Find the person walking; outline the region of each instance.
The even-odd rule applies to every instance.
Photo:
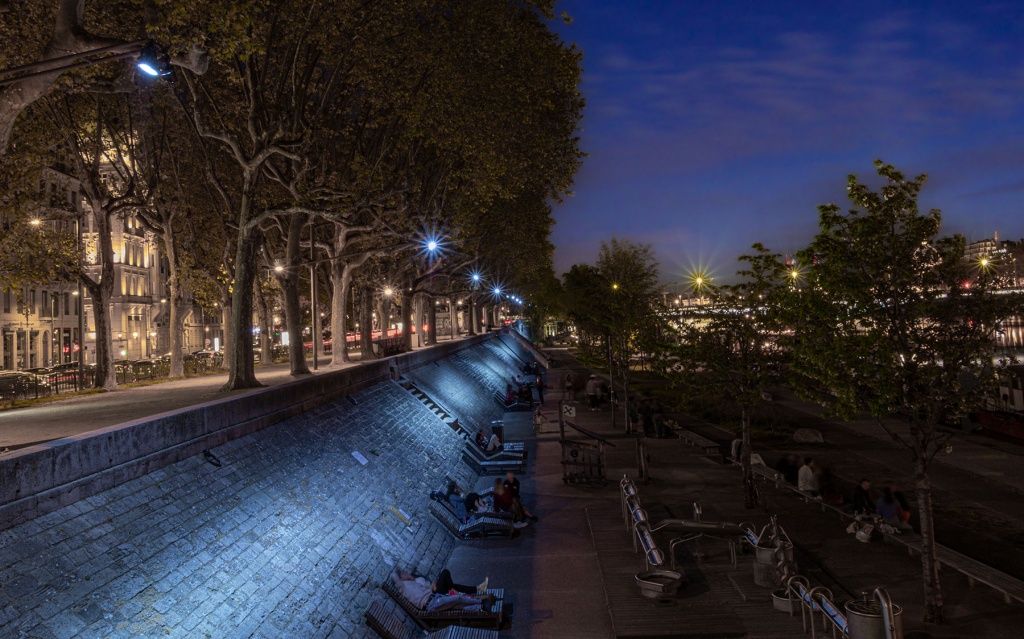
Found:
[[[537,371],[535,378],[535,386],[537,390],[540,405],[544,406],[544,382],[541,374]]]
[[[589,402],[590,411],[597,411],[598,408],[601,390],[601,384],[596,375],[592,373],[586,384],[585,392]]]
[[[563,381],[563,401],[567,401],[574,404],[576,400],[576,391],[575,386],[576,380],[576,376],[571,370],[565,374]]]

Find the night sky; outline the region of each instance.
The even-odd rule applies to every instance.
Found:
[[[587,101],[582,136],[586,157],[571,198],[555,208],[556,273],[578,262],[594,262],[600,242],[614,235],[653,245],[666,282],[678,281],[699,264],[726,278],[737,270],[736,258],[756,240],[785,255],[802,247],[817,230],[817,205],[833,201],[845,205],[846,174],[870,177],[876,157],[894,164],[908,175],[929,174],[920,207],[942,209],[945,233],[960,232],[971,242],[998,233],[1001,240],[1024,237],[1024,37],[1024,2],[839,2],[632,0],[562,0],[557,7],[573,16],[573,22],[558,29],[585,52],[583,90]]]

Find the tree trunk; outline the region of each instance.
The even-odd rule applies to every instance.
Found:
[[[413,315],[417,339],[417,346],[422,347],[426,345],[426,341],[423,328],[424,320],[424,311],[423,306],[424,302],[424,298],[423,294],[417,294],[413,300]]]
[[[230,347],[233,340],[231,330],[233,302],[229,296],[221,305],[220,329],[223,339],[222,350],[224,355],[221,368],[225,370],[231,370],[235,353],[234,349]],[[252,352],[251,328],[247,328],[248,332],[245,340],[249,345],[249,351]],[[249,299],[249,306],[251,310],[252,301],[250,292]],[[245,321],[251,326],[251,318]]]
[[[252,288],[256,271],[256,249],[257,243],[254,230],[244,230],[239,235],[236,255],[232,296],[230,333],[225,334],[227,345],[225,352],[231,354],[229,377],[223,390],[235,390],[261,387],[262,385],[255,377],[253,365],[253,347],[251,338],[245,339],[247,333],[251,335],[252,301]],[[248,210],[248,203],[243,203],[243,212]],[[239,219],[247,220],[248,215],[242,214]],[[247,199],[243,194],[243,200]]]
[[[93,218],[96,229],[100,267],[100,276],[98,282],[86,284],[91,294],[95,322],[96,344],[96,386],[108,390],[117,390],[116,373],[113,366],[114,356],[111,331],[110,303],[114,288],[114,269],[111,215],[104,210],[100,202],[93,200],[94,212]]]
[[[291,375],[304,375],[310,373],[305,357],[301,306],[297,284],[298,280],[297,275],[281,278],[284,303],[285,324],[289,339],[288,352]]]
[[[333,289],[331,318],[332,364],[339,365],[350,361],[347,345],[347,302],[351,280],[351,275],[348,265],[338,260],[333,260],[331,267],[331,280]]]
[[[96,374],[96,387],[111,391],[117,389],[116,373],[113,364],[114,358],[113,354],[114,350],[111,332],[110,301],[112,294],[112,287],[113,279],[112,274],[99,283],[88,287],[92,301],[95,322]],[[28,360],[28,351],[26,347],[26,363]]]
[[[177,285],[172,283],[169,287],[169,335],[171,359],[170,364],[170,377],[184,377],[183,354],[183,340],[184,322],[189,312],[188,304],[181,299],[182,295]]]
[[[751,463],[751,445],[749,409],[745,404],[741,409],[741,449],[740,454],[743,479],[744,493],[744,503],[746,508],[750,509],[756,507],[756,500]]]
[[[284,299],[285,322],[289,337],[288,350],[291,375],[305,375],[310,373],[305,357],[301,306],[299,293],[301,233],[306,224],[304,218],[299,215],[292,215],[289,220],[285,261],[287,269],[281,274],[280,280]]]
[[[915,453],[914,473],[918,504],[922,550],[921,557],[925,608],[924,621],[928,623],[940,624],[944,623],[943,601],[938,563],[936,559],[936,543],[935,539],[932,494],[927,465],[926,451],[924,446],[917,446]]]
[[[372,346],[373,322],[372,318],[373,306],[373,289],[368,286],[362,286],[362,297],[360,307],[360,343],[361,361],[366,361],[375,359]]]
[[[177,262],[177,254],[173,227],[173,223],[164,225],[161,237],[169,268],[168,279],[169,332],[170,364],[169,376],[173,378],[184,376],[183,357],[183,324],[188,311],[188,306],[185,302],[186,292],[181,283],[181,278]]]
[[[261,365],[269,365],[272,361],[271,316],[270,306],[267,302],[266,296],[260,283],[256,282],[254,286],[254,300],[256,308],[256,313],[259,319],[260,333],[260,351],[261,355],[260,359]]]
[[[425,296],[427,330],[425,331],[426,335],[426,344],[432,345],[437,343],[437,304],[438,300],[429,296]]]
[[[476,336],[478,327],[477,324],[477,320],[476,307],[477,309],[476,295],[472,292],[468,298],[468,332],[470,336]]]
[[[402,333],[405,350],[409,351],[413,350],[413,343],[412,328],[414,315],[412,311],[413,301],[413,295],[403,286],[401,293],[401,301]]]

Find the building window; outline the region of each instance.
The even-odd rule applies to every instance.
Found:
[[[70,312],[70,299],[69,301],[70,293],[64,293],[63,305],[64,309],[64,314],[69,316]]]
[[[4,292],[4,313],[11,313],[11,301],[12,293],[10,288],[6,288]]]

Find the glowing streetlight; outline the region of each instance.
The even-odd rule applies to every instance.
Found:
[[[30,224],[33,226],[38,226],[41,224],[41,220],[38,218],[34,218],[30,220]]]
[[[433,240],[431,240],[427,242],[427,250],[432,252],[436,250],[438,246],[437,242]]]
[[[473,273],[471,277],[474,282],[479,282],[481,278],[481,276],[477,273]]]
[[[619,287],[618,283],[613,283],[612,285],[612,289],[614,290],[618,290],[619,288]]]
[[[274,270],[274,271],[279,273],[282,272],[283,272],[284,268],[283,266],[279,265],[275,265]]]
[[[388,297],[389,297],[393,296],[394,292],[392,288],[388,287],[384,289],[383,294]]]

